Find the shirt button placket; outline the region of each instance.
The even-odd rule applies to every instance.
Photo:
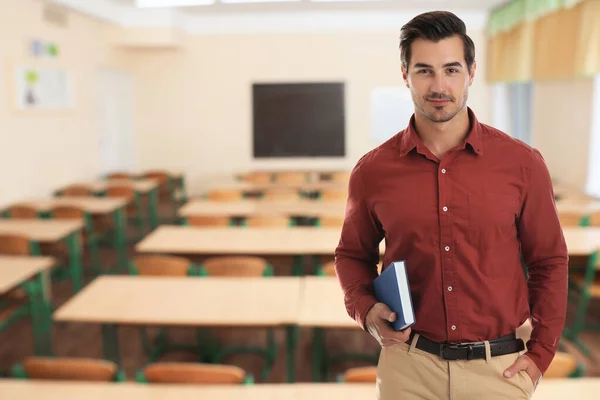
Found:
[[[457,326],[454,324],[455,320],[455,310],[453,309],[455,292],[453,286],[454,284],[453,279],[452,256],[451,252],[452,248],[452,228],[451,223],[452,219],[446,218],[440,218],[441,223],[440,227],[441,233],[441,244],[443,252],[442,259],[442,269],[444,277],[443,281],[446,285],[446,297],[451,300],[448,301],[446,310],[451,334],[449,339],[453,340],[456,339]],[[444,167],[440,168],[439,185],[442,204],[447,204],[448,199],[446,195],[448,183],[447,178],[448,170]],[[444,215],[447,215],[449,209],[447,205],[443,205],[441,209]]]

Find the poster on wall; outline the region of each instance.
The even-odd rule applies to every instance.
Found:
[[[42,109],[63,109],[71,107],[73,103],[71,87],[71,78],[69,72],[64,69],[22,65],[16,67],[16,99],[17,109],[21,110]]]

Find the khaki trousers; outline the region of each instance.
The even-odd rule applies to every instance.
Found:
[[[524,370],[508,379],[503,376],[504,371],[517,360],[517,358],[526,351],[491,358],[489,350],[489,342],[486,342],[488,358],[466,361],[442,361],[439,357],[415,348],[420,335],[416,334],[410,345],[402,343],[391,347],[382,348],[378,364],[377,389],[377,400],[471,400],[530,399],[534,391],[534,383]]]

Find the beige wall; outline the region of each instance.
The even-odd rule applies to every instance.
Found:
[[[138,169],[161,167],[185,171],[191,192],[196,194],[208,177],[231,175],[235,171],[257,168],[292,168],[296,167],[329,168],[350,168],[360,156],[374,147],[370,137],[370,91],[377,86],[403,85],[399,68],[398,31],[378,32],[349,32],[314,34],[188,36],[182,40],[181,49],[147,50],[141,49],[127,52],[126,59],[135,79],[136,99],[136,132]],[[342,81],[346,82],[347,157],[340,159],[314,159],[254,161],[252,157],[252,119],[251,86],[253,82],[324,81]],[[488,87],[484,81],[485,43],[482,32],[472,32],[477,47],[479,76],[471,90],[469,103],[482,121],[489,122],[490,102]]]
[[[533,121],[532,125],[533,135],[532,139],[534,147],[538,148],[544,157],[553,177],[568,185],[584,190],[586,185],[592,117],[592,109],[594,84],[592,78],[577,80],[539,82],[535,84],[533,100]]]
[[[98,67],[115,65],[105,37],[108,25],[74,13],[69,13],[68,28],[60,28],[43,21],[41,0],[0,0],[0,47],[1,51],[0,72],[0,182],[3,188],[0,192],[0,206],[34,196],[47,196],[60,186],[79,179],[91,179],[97,176],[99,168],[98,139],[95,99],[95,74]],[[34,38],[55,41],[60,47],[61,54],[57,61],[45,61],[48,66],[56,65],[68,68],[73,73],[76,103],[73,110],[48,113],[31,112],[19,114],[11,103],[13,64],[25,61],[35,65],[41,61],[30,59],[28,53],[28,40]]]

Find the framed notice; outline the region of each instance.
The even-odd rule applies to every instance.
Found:
[[[58,110],[71,108],[73,104],[71,75],[68,70],[55,67],[47,67],[27,65],[22,64],[15,67],[15,82],[14,99],[17,110]]]

